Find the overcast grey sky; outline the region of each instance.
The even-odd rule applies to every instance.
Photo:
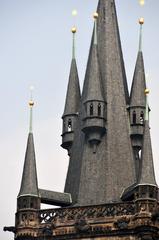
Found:
[[[14,225],[14,216],[16,209],[16,197],[19,191],[27,139],[29,112],[27,103],[29,98],[29,85],[35,85],[34,96],[36,105],[34,111],[34,135],[38,173],[39,187],[57,191],[63,191],[68,163],[68,158],[66,152],[60,147],[61,141],[61,116],[63,112],[66,90],[68,79],[71,57],[71,37],[70,29],[75,23],[78,29],[77,38],[77,61],[81,85],[82,87],[93,25],[92,14],[96,10],[97,0],[69,0],[65,1],[55,0],[0,0],[0,89],[1,109],[0,132],[0,161],[1,165],[0,184],[1,193],[0,204],[1,208],[0,213],[0,239],[7,240],[13,239],[12,233],[2,233],[2,226],[6,226]],[[159,16],[158,12],[159,6],[159,0],[145,0],[145,4],[142,8],[136,0],[116,0],[118,16],[124,56],[129,86],[130,86],[134,69],[138,46],[139,25],[137,23],[139,17],[145,17],[143,48],[146,72],[148,75],[148,80],[147,84],[151,91],[149,99],[151,110],[151,131],[153,147],[156,175],[158,181],[159,165],[158,161],[159,157],[158,138],[159,134],[159,113],[158,106],[159,90],[158,69],[159,49],[158,45],[159,41]],[[78,16],[74,19],[71,15],[72,9],[78,9]]]

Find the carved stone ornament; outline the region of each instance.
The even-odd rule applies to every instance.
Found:
[[[77,221],[76,219],[75,227],[78,232],[87,232],[91,230],[91,226],[89,225],[85,219],[78,219]]]
[[[52,234],[52,226],[48,226],[44,227],[42,231],[43,235],[47,236],[51,236]]]
[[[130,221],[130,219],[126,218],[122,218],[118,220],[114,223],[114,226],[119,229],[127,229],[128,227],[128,225]]]

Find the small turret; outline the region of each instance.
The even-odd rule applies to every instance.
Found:
[[[73,40],[73,44],[72,57],[71,68],[70,73],[66,99],[64,112],[62,117],[63,121],[62,143],[61,147],[62,146],[63,148],[68,150],[68,154],[70,155],[70,151],[74,140],[74,131],[76,127],[76,124],[78,116],[79,107],[81,99],[80,88],[79,84],[79,80],[76,62],[75,55],[75,38],[76,28],[74,27],[72,28]]]
[[[34,105],[34,103],[31,96],[30,102],[29,100],[30,112],[30,122],[28,139],[23,171],[21,184],[20,191],[17,198],[17,204],[16,225],[16,237],[20,237],[21,235],[32,236],[37,236],[37,233],[36,228],[38,224],[38,216],[37,218],[38,212],[36,211],[40,209],[40,199],[38,187],[37,173],[36,166],[35,154],[32,127],[32,109]]]
[[[145,200],[149,200],[156,201],[158,197],[158,187],[155,179],[155,175],[153,161],[153,157],[152,150],[150,133],[149,122],[149,108],[148,104],[147,97],[146,98],[145,116],[144,125],[143,142],[142,147],[141,160],[141,164],[137,181],[137,183],[131,186],[127,189],[124,192],[122,196],[122,200],[134,200],[138,201]],[[149,90],[147,88],[145,92],[146,96],[149,94]]]
[[[141,158],[141,167],[139,175],[138,184],[138,193],[136,197],[139,198],[153,199],[157,200],[157,196],[158,188],[156,183],[155,176],[153,161],[153,157],[152,150],[150,133],[149,122],[149,110],[148,101],[146,100],[147,103],[146,104],[145,119],[145,123],[143,141],[142,151]],[[146,97],[148,95],[149,91],[147,89],[146,93]]]
[[[87,83],[87,91],[83,102],[85,110],[85,114],[83,120],[83,129],[82,129],[85,134],[87,138],[89,143],[93,146],[93,151],[95,154],[97,145],[101,142],[101,137],[105,134],[106,130],[105,126],[106,122],[105,112],[106,110],[106,103],[104,100],[102,92],[101,81],[101,76],[100,72],[98,59],[97,44],[97,23],[98,13],[95,13],[94,16],[95,23],[94,24],[94,43],[90,52],[87,69],[86,75]]]
[[[138,178],[139,171],[140,165],[140,158],[139,153],[142,147],[143,138],[144,126],[144,121],[145,117],[144,115],[145,111],[146,99],[145,93],[146,85],[145,75],[144,64],[142,49],[142,27],[144,23],[144,19],[140,18],[139,22],[140,26],[139,48],[136,64],[135,69],[132,86],[131,90],[130,101],[130,106],[129,110],[130,116],[131,134],[131,138],[134,155],[135,162],[136,168],[136,177]]]

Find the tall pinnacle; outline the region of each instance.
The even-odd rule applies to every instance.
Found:
[[[116,10],[115,1],[113,0],[99,0],[97,12],[98,12],[99,16],[97,23],[98,38],[99,46],[99,52],[100,58],[99,58],[101,66],[101,71],[104,76],[112,75],[111,78],[116,78],[117,80],[120,79],[122,87],[124,91],[122,94],[124,95],[127,105],[129,101],[129,95],[126,76],[121,45],[119,30],[118,26],[118,22]],[[106,78],[104,81],[106,82]]]
[[[142,153],[141,160],[142,158],[141,174],[140,172],[139,184],[149,185],[153,185],[157,186],[155,178],[154,168],[153,161],[152,149],[151,142],[150,132],[149,123],[149,119],[148,114],[149,116],[149,109],[148,104],[147,102],[145,117],[146,115],[145,121],[145,125],[143,141]],[[146,96],[149,92],[147,88],[145,91]]]
[[[142,49],[142,26],[144,22],[144,20],[142,17],[139,21],[140,25],[140,30],[139,45],[139,49],[136,64],[135,69],[132,86],[131,90],[130,101],[130,106],[135,106],[144,107],[145,109],[146,100],[144,91],[146,88],[145,71],[144,67],[144,63]]]
[[[30,112],[30,117],[29,132],[26,151],[24,164],[22,178],[20,190],[18,197],[25,196],[34,196],[38,197],[39,196],[38,189],[38,183],[37,176],[36,163],[34,145],[34,143],[32,129],[32,109],[34,105],[34,103],[31,96],[30,102],[29,100]]]
[[[98,13],[94,13],[94,25],[93,40],[93,44],[90,50],[86,74],[85,81],[87,83],[87,87],[88,88],[84,89],[84,97],[83,95],[84,102],[89,101],[95,100],[104,101],[102,94],[101,77],[101,75],[99,67],[98,51],[97,36],[97,23]]]
[[[70,72],[68,85],[67,89],[67,93],[66,97],[64,113],[63,116],[66,115],[71,114],[75,114],[77,113],[79,109],[80,99],[81,98],[80,89],[78,73],[76,62],[75,53],[75,35],[77,30],[74,26],[72,29],[73,38],[72,53],[72,59]]]

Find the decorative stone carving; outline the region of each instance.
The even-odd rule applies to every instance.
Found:
[[[135,207],[134,203],[120,203],[118,204],[110,204],[99,206],[86,207],[76,208],[60,209],[42,210],[39,211],[39,219],[40,223],[49,223],[57,221],[63,222],[64,221],[75,221],[82,218],[86,219],[97,218],[113,217],[117,216],[130,215],[134,215],[135,213]]]
[[[119,229],[127,229],[128,227],[128,225],[130,221],[130,219],[126,218],[120,218],[122,219],[118,219],[114,224],[115,227]]]
[[[76,221],[75,225],[76,231],[81,232],[89,232],[91,229],[91,227],[85,219],[80,219]]]

